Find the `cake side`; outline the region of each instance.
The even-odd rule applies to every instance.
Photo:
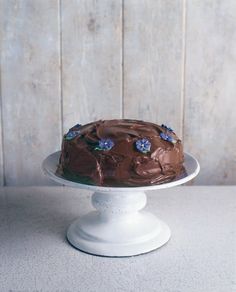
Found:
[[[183,163],[184,159],[182,143],[173,130],[163,125],[160,126],[153,123],[135,120],[122,119],[120,120],[100,120],[83,126],[79,125],[75,125],[64,137],[62,143],[62,150],[58,170],[62,175],[71,180],[83,183],[93,184],[103,186],[136,186],[153,185],[171,181],[181,175],[184,171]]]

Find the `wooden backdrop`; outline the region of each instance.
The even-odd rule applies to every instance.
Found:
[[[183,139],[185,150],[196,155],[201,164],[201,173],[194,184],[236,184],[236,0],[31,0],[0,0],[1,66],[0,183],[6,185],[33,185],[50,184],[40,170],[41,161],[49,154],[59,149],[63,133],[75,123],[84,123],[98,119],[123,118],[121,117],[142,119],[170,125]]]

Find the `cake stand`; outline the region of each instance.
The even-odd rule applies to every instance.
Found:
[[[137,255],[149,252],[162,246],[170,239],[171,232],[167,224],[160,220],[153,214],[143,210],[146,204],[147,199],[145,191],[162,189],[172,187],[183,184],[193,179],[199,173],[200,167],[198,162],[192,155],[185,153],[185,166],[187,174],[180,179],[171,182],[158,185],[137,187],[106,187],[82,184],[68,180],[56,173],[60,151],[52,154],[45,159],[42,166],[44,173],[51,179],[61,184],[71,187],[90,190],[94,192],[91,199],[94,210],[85,215],[80,217],[71,224],[67,232],[67,239],[73,246],[87,253],[103,256],[109,256],[116,257]]]

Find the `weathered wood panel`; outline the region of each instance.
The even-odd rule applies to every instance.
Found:
[[[64,132],[75,123],[82,123],[101,118],[118,118],[122,116],[169,124],[178,134],[183,135],[186,151],[193,153],[199,158],[202,168],[195,184],[236,184],[236,140],[235,136],[236,122],[234,111],[236,100],[234,96],[236,63],[236,2],[232,0],[224,1],[187,1],[187,16],[185,20],[185,0],[165,1],[106,0],[102,1],[88,0],[44,0],[40,1],[26,0],[12,1],[0,0],[1,91],[0,132],[0,186],[4,181],[3,167],[5,171],[5,182],[9,185],[33,185],[49,183],[40,172],[41,160],[48,154],[60,148],[62,127]]]
[[[42,184],[49,181],[44,178],[41,170],[41,163],[45,156],[54,151],[59,149],[61,137],[60,110],[59,37],[59,12],[58,1],[51,0],[39,1],[25,0],[23,1],[2,1],[1,18],[2,43],[1,54],[1,80],[4,144],[6,184],[11,185],[21,185]]]
[[[188,1],[187,10],[186,59],[186,94],[184,131],[185,149],[194,154],[199,158],[201,165],[201,171],[195,183],[206,184],[236,184],[236,153],[235,149],[236,141],[236,119],[235,110],[236,106],[235,89],[236,55],[236,1],[232,0],[222,1]]]
[[[3,151],[3,147],[2,122],[2,102],[1,85],[1,53],[0,56],[0,186],[3,186],[4,184],[4,162]],[[0,1],[0,52],[1,50],[1,44],[3,37],[3,32],[1,28],[3,24],[2,21],[2,13],[3,3],[4,2]]]
[[[175,129],[177,133],[181,135],[182,119],[182,98],[181,94],[182,74],[182,66],[183,60],[182,56],[183,14],[183,6],[182,1],[147,1],[143,0],[139,1],[132,0],[128,0],[124,2],[124,113],[126,117],[141,119],[155,122],[168,124]]]
[[[3,186],[4,184],[4,170],[3,153],[3,149],[2,132],[2,113],[1,96],[1,92],[0,95],[0,186]],[[0,90],[1,88],[1,83],[0,85]],[[0,80],[1,82],[1,77]],[[1,8],[1,4],[0,6]]]
[[[70,1],[62,0],[61,19],[62,52],[63,116],[64,132],[75,123],[84,123],[98,119],[121,118],[122,110],[121,94],[122,82],[122,58],[121,54],[122,48],[122,7],[121,0],[108,0],[100,1],[88,0]]]

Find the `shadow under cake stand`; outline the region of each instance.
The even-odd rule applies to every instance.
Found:
[[[184,153],[185,160],[184,164],[187,174],[180,179],[171,182],[158,185],[135,187],[106,187],[82,184],[71,181],[57,174],[56,171],[60,155],[60,150],[48,156],[44,161],[42,166],[45,174],[51,179],[61,184],[72,187],[94,191],[92,198],[92,205],[96,210],[92,211],[85,215],[80,217],[71,224],[67,232],[67,239],[73,246],[87,253],[103,256],[131,256],[146,253],[158,248],[165,244],[171,236],[171,232],[167,224],[160,220],[153,214],[142,209],[145,207],[147,199],[145,191],[154,190],[158,190],[172,187],[183,184],[193,179],[199,173],[200,167],[198,162],[191,154]]]

